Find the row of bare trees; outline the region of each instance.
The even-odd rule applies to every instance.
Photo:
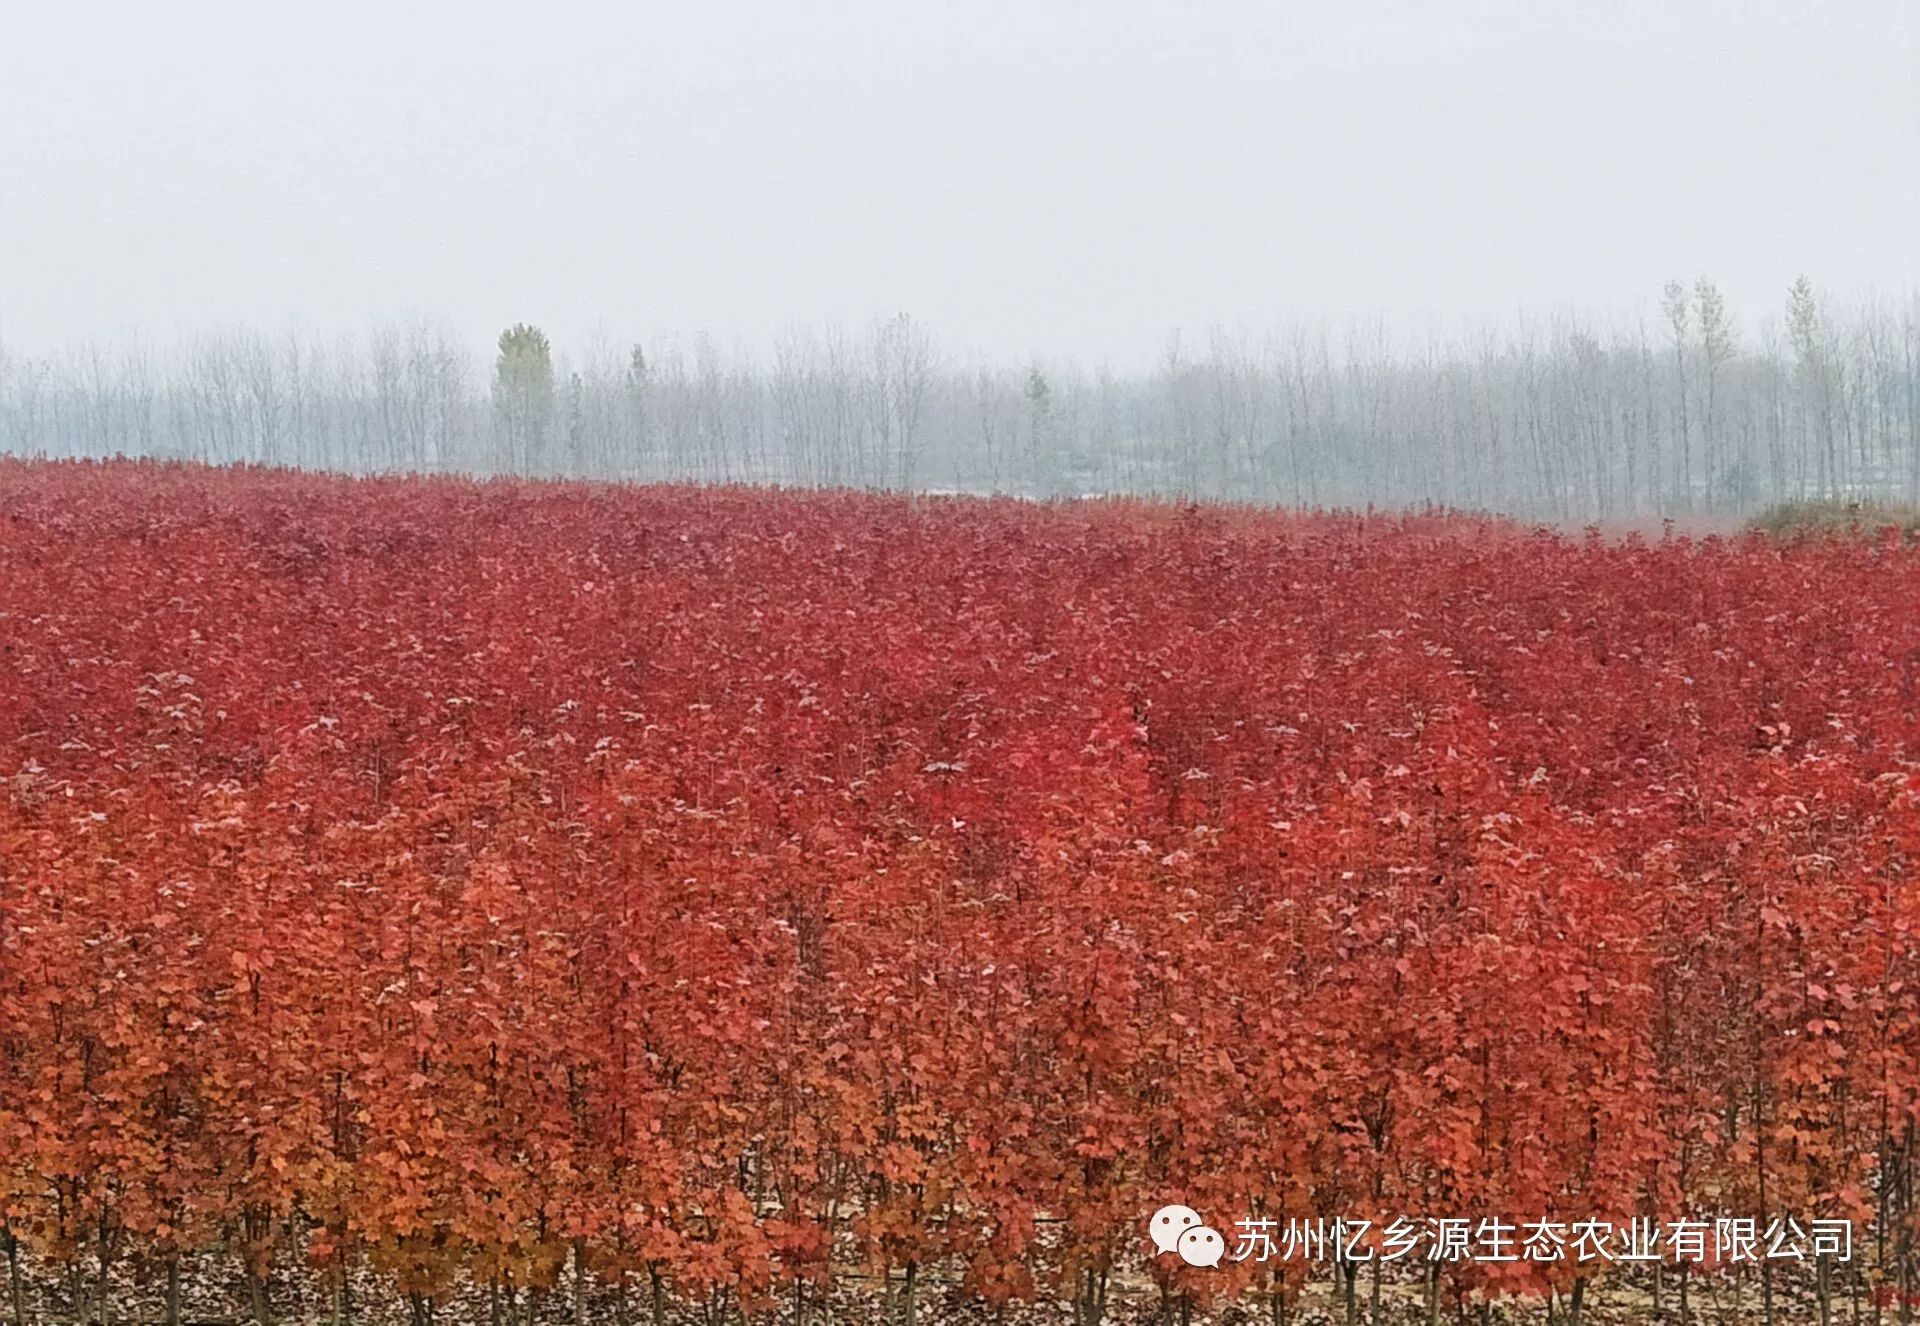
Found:
[[[882,319],[861,333],[803,330],[780,337],[768,356],[726,351],[710,339],[593,345],[569,357],[524,324],[503,333],[492,365],[478,363],[458,338],[427,322],[388,327],[358,340],[235,332],[171,347],[90,345],[45,358],[0,349],[0,452],[57,456],[135,455],[365,472],[403,470],[1008,492],[1037,496],[1106,492],[1161,493],[1312,505],[1436,503],[1564,518],[1745,511],[1779,499],[1815,496],[1920,498],[1920,294],[1833,309],[1804,278],[1765,316],[1743,326],[1710,280],[1668,283],[1655,316],[1625,327],[1566,313],[1455,337],[1395,338],[1380,324],[1335,328],[1299,321],[1262,340],[1215,331],[1197,342],[1176,336],[1152,370],[1123,373],[1048,360],[1013,366],[945,355],[910,316]]]

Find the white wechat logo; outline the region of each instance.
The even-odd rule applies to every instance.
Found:
[[[1224,1238],[1211,1227],[1200,1225],[1188,1229],[1180,1238],[1177,1248],[1180,1256],[1188,1265],[1198,1267],[1218,1267],[1225,1251]]]
[[[1224,1239],[1217,1231],[1204,1224],[1199,1214],[1190,1207],[1175,1204],[1162,1207],[1150,1218],[1150,1232],[1157,1254],[1176,1252],[1187,1265],[1198,1267],[1218,1267],[1225,1251]]]

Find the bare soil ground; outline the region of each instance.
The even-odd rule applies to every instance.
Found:
[[[595,1281],[578,1313],[567,1281],[548,1291],[505,1296],[471,1284],[433,1303],[412,1302],[372,1275],[354,1276],[344,1305],[320,1275],[287,1272],[269,1286],[272,1324],[353,1322],[376,1326],[656,1326],[882,1326],[906,1321],[898,1275],[887,1287],[873,1276],[839,1273],[826,1303],[811,1297],[798,1315],[790,1296],[774,1307],[742,1316],[732,1304],[666,1303],[664,1317],[656,1319],[646,1285],[630,1280],[624,1292]],[[1758,1272],[1750,1268],[1741,1279],[1701,1277],[1692,1284],[1687,1316],[1679,1311],[1676,1276],[1667,1268],[1657,1311],[1651,1277],[1643,1270],[1598,1279],[1589,1288],[1580,1320],[1588,1326],[1746,1326],[1766,1320]],[[1269,1296],[1256,1290],[1212,1309],[1165,1294],[1144,1274],[1116,1279],[1102,1321],[1107,1326],[1265,1326],[1276,1321]],[[1370,1313],[1371,1286],[1362,1272],[1352,1319],[1331,1274],[1319,1276],[1286,1305],[1287,1326],[1421,1326],[1429,1320],[1420,1285],[1383,1282],[1377,1319]],[[961,1292],[957,1274],[942,1271],[921,1280],[913,1326],[1081,1326],[1069,1301],[1014,1304],[998,1312]],[[255,1326],[249,1299],[238,1265],[203,1256],[181,1278],[178,1322],[185,1326]],[[22,1289],[23,1316],[16,1318],[10,1296],[1,1312],[9,1326],[100,1323],[97,1277],[26,1275]],[[110,1321],[118,1326],[167,1326],[164,1278],[140,1267],[121,1266],[111,1278]],[[1535,1299],[1488,1303],[1443,1301],[1437,1322],[1486,1326],[1569,1323],[1566,1306]],[[1779,1326],[1812,1326],[1822,1320],[1809,1278],[1782,1270],[1774,1276],[1772,1321]],[[1836,1284],[1831,1319],[1841,1322],[1874,1320],[1864,1293],[1855,1307],[1844,1284]]]

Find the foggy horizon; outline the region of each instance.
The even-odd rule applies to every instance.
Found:
[[[1719,288],[1743,349],[1785,336],[1786,311],[1794,281],[1805,276],[1816,290],[1823,316],[1845,319],[1860,316],[1913,317],[1920,306],[1920,281],[1837,289],[1811,270],[1791,274],[1756,304],[1740,303],[1714,272],[1664,272],[1611,304],[1586,304],[1567,299],[1452,315],[1438,310],[1352,309],[1332,315],[1316,309],[1277,307],[1263,317],[1116,329],[1131,347],[1120,354],[1081,352],[1058,345],[1009,341],[1003,347],[961,342],[912,308],[878,309],[860,316],[781,320],[760,336],[701,326],[675,327],[600,319],[574,335],[557,329],[561,324],[507,313],[489,325],[465,326],[433,310],[408,308],[325,322],[293,312],[276,319],[211,318],[84,329],[54,340],[19,335],[0,304],[0,355],[51,366],[94,354],[141,358],[189,356],[205,347],[252,340],[362,354],[380,341],[425,334],[451,345],[483,376],[508,328],[528,324],[549,335],[556,364],[571,369],[639,345],[648,351],[691,356],[706,347],[732,363],[763,371],[774,367],[784,349],[799,341],[839,338],[855,343],[892,319],[904,317],[929,336],[941,363],[952,370],[1029,368],[1136,376],[1154,373],[1173,355],[1189,360],[1222,343],[1251,354],[1274,353],[1303,336],[1328,343],[1338,363],[1359,347],[1400,360],[1432,350],[1457,356],[1492,341],[1507,349],[1586,335],[1619,341],[1666,338],[1661,288],[1673,280],[1690,290],[1701,280]]]
[[[499,5],[261,13],[226,3],[15,7],[0,81],[0,346],[44,356],[84,343],[167,345],[233,329],[330,337],[423,320],[483,356],[508,324],[538,324],[560,351],[707,335],[728,351],[765,359],[791,327],[860,329],[906,311],[954,358],[1150,369],[1178,331],[1187,344],[1323,321],[1335,331],[1377,319],[1400,340],[1573,313],[1599,328],[1657,323],[1661,283],[1712,277],[1744,332],[1780,322],[1788,285],[1805,273],[1831,308],[1910,301],[1920,279],[1920,95],[1913,89],[1920,11],[1896,0],[1855,0],[1814,10],[1792,5],[1361,7],[989,5],[906,17],[872,4],[801,15],[758,3],[681,10],[577,4],[528,13]]]

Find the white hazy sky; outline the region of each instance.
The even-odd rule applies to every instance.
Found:
[[[1831,291],[1901,293],[1920,283],[1920,0],[1592,0],[1428,0],[1398,4],[1102,0],[565,2],[290,0],[0,0],[0,336],[31,347],[133,333],[155,339],[232,323],[358,330],[386,317],[429,316],[484,346],[505,322],[539,321],[560,341],[706,330],[729,342],[763,346],[784,326],[910,310],[949,348],[1141,361],[1158,353],[1172,328],[1267,327],[1301,315],[1449,323],[1570,304],[1601,311],[1649,308],[1665,276],[1716,275],[1746,319],[1777,311],[1785,285],[1802,269]]]

